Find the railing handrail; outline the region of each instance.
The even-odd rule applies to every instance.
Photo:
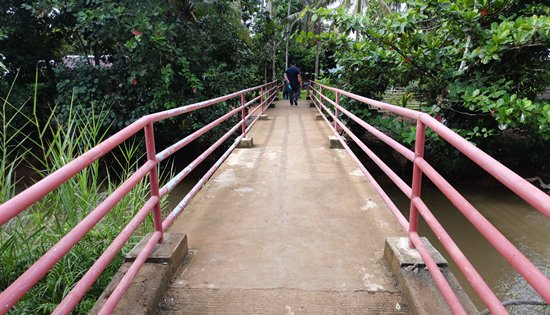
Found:
[[[340,138],[344,147],[381,196],[402,227],[409,232],[409,237],[412,247],[416,247],[419,251],[442,294],[454,313],[461,314],[465,312],[463,308],[420,240],[417,231],[419,213],[423,217],[480,297],[493,313],[508,313],[492,291],[484,281],[420,198],[421,175],[426,175],[480,232],[490,243],[527,281],[546,301],[550,301],[550,280],[509,241],[486,219],[424,159],[425,128],[429,127],[436,133],[536,209],[547,217],[550,217],[550,197],[512,171],[432,117],[425,113],[366,98],[349,92],[312,81],[308,86],[314,89],[308,93],[314,100],[317,108],[331,129],[339,137],[338,129],[342,129],[382,170],[401,190],[410,200],[410,220],[406,219],[372,176],[366,169],[344,141]],[[339,96],[344,96],[389,112],[401,116],[416,120],[417,130],[414,153],[396,141],[359,118],[341,106],[339,102]],[[408,185],[366,146],[339,118],[339,112],[349,117],[413,163],[413,173],[412,188]],[[323,94],[325,90],[335,93],[335,101]],[[323,100],[334,106],[334,112],[325,106]],[[333,126],[323,112],[335,122]]]
[[[156,113],[146,115],[137,120],[86,152],[59,169],[4,203],[0,205],[0,226],[26,209],[44,196],[52,191],[64,183],[70,178],[106,154],[149,124],[163,120],[172,117],[184,114],[234,98],[243,93],[254,91],[267,84],[261,85],[236,92],[216,98]]]
[[[401,107],[371,99],[332,87],[317,83],[316,84],[331,91],[336,92],[362,102],[398,115],[416,120],[420,120],[457,149],[515,193],[528,203],[546,216],[550,218],[550,202],[548,202],[549,196],[515,173],[489,155],[460,136],[440,122],[436,119],[426,113]]]
[[[243,130],[230,147],[184,199],[187,203],[198,191],[206,181],[220,165],[257,120],[259,116],[246,128],[246,120],[256,111],[264,112],[274,100],[277,90],[276,80],[216,98],[144,116],[73,160],[4,203],[0,205],[0,226],[5,224],[91,164],[143,129],[146,141],[147,161],[71,230],[7,288],[0,293],[0,314],[4,314],[62,258],[92,228],[140,181],[149,173],[151,195],[148,200],[106,250],[57,307],[53,314],[67,314],[72,310],[138,227],[149,213],[153,214],[155,230],[151,238],[104,305],[100,313],[108,313],[113,310],[135,276],[157,243],[162,240],[162,235],[183,209],[180,204],[162,221],[160,210],[160,201],[164,195],[174,188],[183,178],[235,132],[240,126]],[[155,150],[153,123],[211,106],[240,96],[241,105],[161,152],[157,154]],[[239,112],[242,112],[241,120],[215,143],[166,185],[159,189],[158,182],[157,165],[178,150]],[[245,103],[245,95],[251,92],[260,92],[258,96]],[[245,117],[246,109],[259,99],[260,103]]]

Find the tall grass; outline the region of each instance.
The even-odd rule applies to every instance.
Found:
[[[13,83],[10,87],[5,98],[1,99],[2,103],[2,108],[0,112],[0,185],[0,203],[2,203],[15,195],[15,188],[16,184],[14,175],[16,168],[20,165],[24,152],[20,151],[24,148],[18,144],[22,137],[24,138],[22,130],[26,127],[26,124],[21,125],[13,123],[18,114],[11,116],[12,112],[19,113],[22,106],[18,107],[12,106],[9,102],[9,98],[15,83],[15,79]]]
[[[79,173],[0,229],[0,291],[6,288],[64,235],[79,222],[136,169],[143,152],[141,142],[129,140],[121,146],[120,152],[114,160],[118,165],[116,174],[104,170],[110,168],[101,160],[94,163]],[[16,182],[13,171],[22,163],[32,161],[31,168],[41,177],[51,173],[102,141],[107,131],[102,126],[108,111],[95,111],[92,106],[89,112],[70,112],[66,121],[62,123],[58,120],[55,108],[43,123],[39,120],[35,90],[31,115],[21,109],[28,105],[16,106],[9,102],[9,92],[4,99],[0,120],[2,131],[0,139],[0,203],[15,195]],[[148,181],[141,181],[124,199],[120,201],[100,223],[93,229],[35,286],[11,309],[12,314],[49,314],[77,282],[145,202],[148,195]],[[79,305],[75,308],[74,313],[87,313],[91,308],[123,261],[123,253],[128,252],[148,231],[152,231],[152,219],[147,219],[88,292]],[[22,121],[24,125],[14,126],[15,116]],[[11,117],[7,114],[6,109],[10,109],[16,115]]]

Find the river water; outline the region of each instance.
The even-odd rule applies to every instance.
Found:
[[[481,185],[477,186],[467,185],[456,187],[488,220],[544,273],[550,277],[550,220],[541,214],[505,188],[498,188]],[[501,301],[519,299],[542,300],[526,282],[492,247],[483,237],[439,191],[436,187],[427,185],[422,188],[422,198],[456,243]],[[457,268],[424,222],[420,220],[419,230],[421,235],[427,237],[431,242],[448,260],[452,271],[481,312],[485,307],[465,278]],[[395,186],[388,183],[381,183],[393,201],[404,213],[408,219],[409,200]],[[181,183],[169,196],[170,209],[174,207],[192,187],[194,182],[190,180]],[[513,314],[550,314],[550,309],[539,306],[513,306],[508,308]]]
[[[483,185],[465,185],[456,187],[459,192],[471,203],[511,242],[546,275],[550,277],[550,220],[522,200],[506,188],[491,187]],[[527,283],[493,248],[484,238],[462,215],[446,198],[436,187],[427,185],[422,188],[422,198],[455,242],[501,301],[523,299],[543,301]],[[449,261],[451,270],[474,302],[480,311],[486,308],[460,271],[452,261],[427,225],[420,219],[419,231],[422,236],[426,236],[431,242],[445,257]],[[408,217],[409,200],[393,185],[383,184],[384,188],[397,206]],[[515,314],[550,314],[550,309],[539,306],[513,306],[508,309]]]

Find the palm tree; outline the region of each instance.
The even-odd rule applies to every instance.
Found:
[[[305,10],[300,11],[293,14],[290,13],[292,0],[289,0],[288,7],[286,37],[286,48],[285,55],[286,67],[288,67],[288,50],[290,35],[295,25],[300,21],[306,28],[313,29],[316,34],[320,34],[323,30],[323,25],[320,20],[312,21],[307,13],[302,20],[299,18]],[[334,6],[334,8],[347,8],[352,12],[359,14],[365,14],[368,10],[372,1],[366,0],[319,0],[311,3],[307,0],[304,0],[306,5],[313,9],[330,6]],[[387,1],[381,0],[375,0],[384,14],[388,14],[397,11],[401,8],[401,4],[399,1],[391,0]],[[315,73],[314,77],[316,81],[318,79],[319,71],[319,63],[320,55],[322,52],[322,44],[318,41],[316,41]]]
[[[291,4],[292,0],[289,0],[288,5],[288,12],[286,20],[287,24],[286,35],[285,67],[288,68],[288,55],[289,49],[290,35],[293,29],[296,24],[300,23],[307,29],[313,29],[318,35],[322,28],[321,20],[312,21],[309,14],[306,14],[301,20],[300,17],[305,9],[295,13],[291,15]],[[319,63],[320,55],[322,51],[321,47],[321,43],[317,40],[316,45],[315,72],[314,78],[317,80],[319,72]],[[309,1],[305,0],[305,4],[311,8],[315,9],[330,5],[336,2],[334,1],[321,0],[314,3],[309,3]]]

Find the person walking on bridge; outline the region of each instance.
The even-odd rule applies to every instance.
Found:
[[[289,82],[291,88],[290,97],[290,106],[296,106],[298,105],[297,101],[302,83],[301,73],[299,69],[296,67],[294,62],[290,62],[290,67],[285,71],[284,76],[285,80]]]

